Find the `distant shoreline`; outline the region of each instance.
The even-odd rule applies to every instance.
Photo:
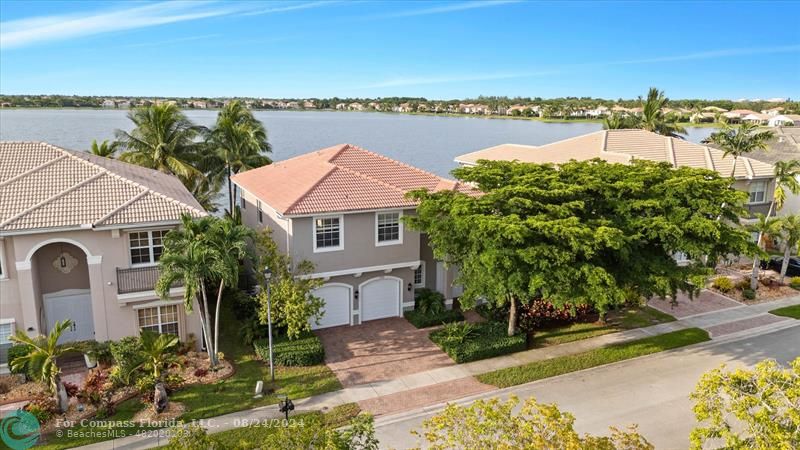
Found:
[[[347,113],[374,113],[394,115],[422,116],[460,118],[468,118],[498,120],[507,120],[536,121],[544,123],[603,123],[603,119],[573,118],[575,119],[530,117],[519,116],[452,113],[410,112],[379,111],[375,110],[358,111],[327,109],[276,109],[254,108],[253,111],[279,112],[324,112]],[[82,110],[105,111],[126,111],[128,110],[117,108],[87,107],[1,107],[0,111],[27,110]],[[702,123],[678,122],[678,125],[685,127],[706,128],[718,128],[723,126],[719,123]],[[183,108],[182,111],[220,111],[222,108]]]

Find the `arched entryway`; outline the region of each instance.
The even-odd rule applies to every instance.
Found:
[[[88,261],[86,251],[71,242],[51,242],[35,250],[30,259],[32,272],[34,279],[35,298],[37,298],[39,315],[38,319],[42,333],[47,334],[53,329],[56,322],[70,319],[73,325],[63,333],[59,343],[93,339],[95,335]]]

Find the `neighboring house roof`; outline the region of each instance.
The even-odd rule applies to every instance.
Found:
[[[452,180],[445,179],[433,174],[349,144],[342,144],[306,154],[234,175],[233,182],[283,215],[301,215],[323,213],[410,207],[416,206],[416,202],[405,197],[406,193],[415,189],[472,191],[470,187]]]
[[[81,228],[178,221],[183,212],[196,217],[207,214],[177,178],[157,171],[83,152],[67,150],[42,142],[24,142],[2,141],[0,145],[0,232],[62,228]]]
[[[725,176],[730,175],[733,165],[733,157],[723,157],[723,151],[714,148],[637,129],[620,129],[599,131],[524,150],[518,146],[511,148],[509,144],[489,148],[456,157],[455,161],[461,164],[472,165],[483,159],[494,160],[507,160],[542,164],[547,163],[559,164],[574,160],[586,160],[597,158],[614,163],[628,163],[634,159],[641,159],[659,162],[667,162],[675,166],[684,166],[714,170]],[[735,178],[772,177],[774,171],[772,165],[743,157],[737,159]]]

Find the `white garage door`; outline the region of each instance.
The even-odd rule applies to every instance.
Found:
[[[393,278],[379,278],[367,282],[362,285],[360,295],[362,300],[361,311],[363,321],[399,316],[400,310],[401,280]]]
[[[350,324],[350,308],[351,288],[344,285],[335,285],[331,284],[322,286],[314,291],[313,295],[322,299],[325,303],[323,309],[323,313],[318,325],[312,321],[312,329],[317,329]]]

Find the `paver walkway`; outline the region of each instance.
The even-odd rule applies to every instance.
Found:
[[[648,303],[649,306],[680,319],[706,313],[720,311],[725,309],[736,308],[746,306],[741,303],[709,290],[702,290],[695,299],[690,299],[685,293],[678,293],[675,305],[668,300],[657,298],[651,299]]]
[[[581,352],[615,343],[619,343],[694,327],[718,331],[712,338],[718,339],[733,339],[739,335],[776,330],[799,325],[796,319],[767,315],[768,311],[786,306],[800,305],[800,296],[765,303],[720,309],[689,315],[676,321],[643,328],[628,330],[550,347],[540,348],[494,358],[404,375],[391,380],[386,380],[352,386],[310,398],[295,400],[296,411],[325,410],[346,403],[357,402],[363,409],[379,414],[386,414],[451,400],[494,389],[476,381],[471,376],[499,369]],[[210,430],[216,432],[237,428],[243,421],[262,420],[280,417],[276,405],[272,405],[229,414],[211,419]],[[114,442],[114,449],[143,449],[165,444],[165,438],[131,436]],[[109,441],[81,448],[97,450],[110,448]]]

